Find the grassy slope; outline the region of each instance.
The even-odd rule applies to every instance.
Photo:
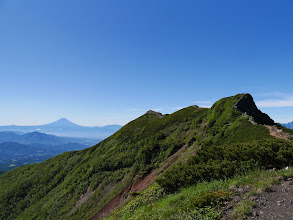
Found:
[[[240,187],[249,186],[251,191],[243,196],[243,201],[238,204],[232,214],[234,218],[240,218],[249,213],[253,203],[247,198],[252,194],[268,188],[272,183],[276,181],[276,176],[282,174],[293,175],[293,170],[276,172],[267,172],[261,170],[274,167],[281,168],[293,162],[293,146],[290,142],[273,138],[265,127],[260,125],[253,125],[249,122],[247,117],[243,117],[241,112],[234,111],[231,107],[238,97],[236,96],[223,99],[217,102],[210,111],[207,118],[207,123],[204,129],[205,133],[205,138],[201,139],[201,142],[197,141],[201,145],[201,149],[193,156],[189,157],[187,161],[182,162],[175,164],[169,169],[162,174],[152,186],[135,197],[127,204],[114,212],[108,219],[192,219],[196,218],[205,219],[216,219],[221,218],[222,214],[221,206],[226,202],[229,202],[235,193],[229,189],[235,186]],[[172,186],[171,193],[167,193]],[[223,163],[226,167],[220,167]],[[230,180],[226,178],[232,176]],[[238,176],[232,177],[238,173]],[[250,171],[256,169],[256,171]]]
[[[253,195],[270,189],[271,185],[279,182],[277,177],[282,176],[293,177],[293,167],[288,170],[271,171],[269,172],[262,170],[255,170],[245,174],[236,176],[232,178],[224,180],[216,180],[208,182],[202,182],[186,188],[181,189],[175,193],[171,194],[164,194],[162,188],[156,183],[132,199],[128,204],[112,213],[112,215],[105,219],[113,220],[118,219],[124,220],[161,219],[217,219],[222,217],[222,210],[221,208],[225,202],[233,206],[234,208],[230,214],[233,219],[240,219],[249,213],[254,203],[249,198]],[[241,195],[237,202],[233,201],[233,197],[240,195],[232,189],[243,188],[248,189],[246,193]],[[210,193],[214,191],[214,195]]]
[[[86,219],[91,217],[108,201],[120,192],[128,184],[144,176],[184,145],[193,146],[209,146],[227,144],[237,142],[249,142],[262,138],[271,138],[268,129],[262,126],[254,126],[238,111],[232,107],[243,95],[237,95],[219,101],[210,109],[204,109],[196,107],[189,107],[162,118],[155,114],[146,114],[128,124],[106,140],[86,150],[66,153],[48,160],[43,163],[22,167],[1,175],[0,180],[0,219],[42,219],[47,218],[62,219],[66,218],[77,219]],[[88,189],[94,194],[80,206],[76,208],[76,203]]]
[[[136,181],[134,177],[138,178],[143,176],[185,144],[188,139],[186,132],[191,127],[199,126],[208,109],[200,109],[196,107],[188,107],[168,116],[161,118],[154,114],[146,114],[130,123],[109,138],[93,147],[82,151],[65,153],[56,157],[50,159],[41,164],[36,164],[19,168],[0,176],[0,219],[31,219],[38,218],[42,219],[46,218],[63,219],[69,217],[73,219],[84,219],[89,218],[99,210],[103,205],[117,194],[128,184],[132,181]],[[77,209],[75,205],[82,194],[86,192],[90,185],[90,190],[94,194],[83,204]]]

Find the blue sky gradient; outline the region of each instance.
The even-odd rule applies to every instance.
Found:
[[[1,92],[0,125],[19,124],[43,124],[65,117],[78,124],[87,125],[125,124],[151,109],[169,113],[190,105],[209,106],[220,98],[246,92],[251,93],[260,109],[279,122],[293,121],[293,12],[293,2],[289,0],[276,1],[250,0],[243,1],[227,0],[187,0],[183,1],[165,0],[57,0],[25,0],[0,0],[0,56]]]

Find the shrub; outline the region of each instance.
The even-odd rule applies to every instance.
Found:
[[[188,209],[194,209],[195,207],[202,208],[207,206],[211,206],[214,207],[223,204],[224,202],[229,200],[230,198],[231,193],[224,191],[215,191],[215,192],[208,190],[209,191],[201,192],[200,195],[193,197],[187,205]]]
[[[221,179],[233,176],[236,174],[244,173],[257,168],[268,169],[275,168],[279,169],[293,163],[293,146],[291,142],[278,139],[270,139],[268,140],[262,140],[252,143],[247,144],[243,143],[227,145],[215,146],[216,145],[202,147],[194,156],[190,157],[186,163],[182,163],[172,167],[160,176],[156,181],[167,191],[172,192],[177,190],[178,188],[194,184],[200,181],[209,181],[213,179]]]

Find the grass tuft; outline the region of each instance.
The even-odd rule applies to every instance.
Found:
[[[248,200],[249,199],[242,201],[241,201],[234,209],[232,213],[232,216],[237,219],[241,219],[246,216],[252,213],[251,212],[251,211],[254,204],[254,201]]]

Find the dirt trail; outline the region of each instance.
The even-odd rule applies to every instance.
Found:
[[[285,132],[281,129],[277,128],[278,127],[274,125],[274,126],[265,125],[269,130],[271,135],[275,137],[280,138],[287,140],[288,140],[291,135],[290,134]]]
[[[252,211],[252,216],[247,217],[246,219],[254,219],[269,220],[267,219],[276,220],[280,219],[289,220],[293,220],[293,179],[289,178],[278,185],[274,185],[271,192],[264,192],[252,198],[255,202],[255,207]]]

